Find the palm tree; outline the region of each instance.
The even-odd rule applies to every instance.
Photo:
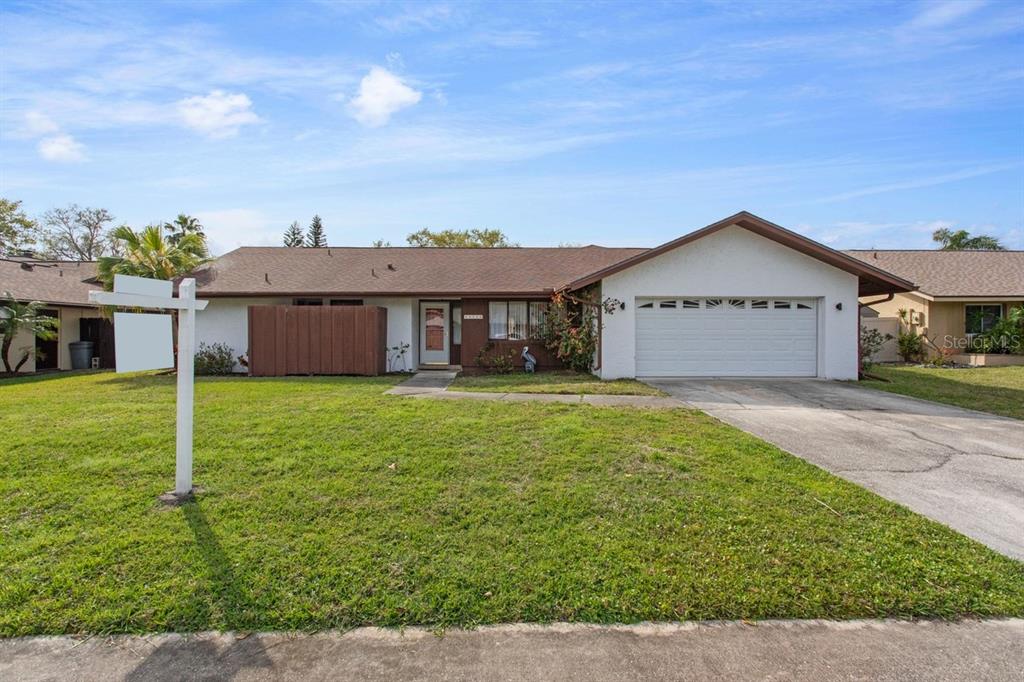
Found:
[[[202,225],[197,218],[184,214],[179,214],[173,222],[166,222],[163,226],[164,230],[168,232],[167,241],[172,244],[177,244],[186,236],[192,234],[197,235],[205,241],[205,234]]]
[[[153,225],[136,232],[126,225],[113,230],[111,238],[120,244],[123,250],[123,256],[100,257],[98,264],[98,277],[107,290],[112,290],[115,273],[155,279],[172,280],[187,274],[210,260],[204,237],[200,233],[192,232],[179,235],[178,241],[173,242],[161,233],[160,227]]]
[[[9,355],[16,334],[21,330],[25,330],[34,336],[47,340],[55,338],[59,324],[58,319],[40,314],[45,304],[39,301],[24,303],[17,301],[10,292],[5,292],[6,301],[0,307],[0,352],[6,372],[12,374],[19,371],[34,350],[34,346],[30,349],[23,349],[24,353],[18,362],[12,367]]]
[[[945,228],[934,231],[932,239],[941,245],[940,250],[958,251],[963,250],[1005,250],[1005,247],[1001,245],[997,238],[985,235],[971,236],[967,230],[952,231]]]

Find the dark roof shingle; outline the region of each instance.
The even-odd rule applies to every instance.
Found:
[[[522,248],[336,247],[324,248],[244,247],[231,251],[196,273],[198,295],[203,296],[338,294],[381,295],[424,295],[547,294],[564,283],[646,250],[635,248],[608,248],[590,245],[585,247],[551,248]]]
[[[848,250],[847,254],[906,279],[915,282],[923,293],[936,297],[1004,297],[1019,296],[1024,298],[1024,251],[860,250]]]
[[[97,264],[93,262],[39,261],[8,260],[0,259],[0,295],[10,292],[16,299],[23,301],[37,300],[48,303],[92,306],[88,299],[88,291],[102,290],[102,286],[93,280],[97,273]]]

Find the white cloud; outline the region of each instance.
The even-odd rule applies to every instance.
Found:
[[[47,116],[37,111],[30,111],[25,114],[25,121],[22,130],[25,135],[29,137],[35,137],[53,134],[59,132],[59,126]]]
[[[184,125],[212,138],[224,138],[236,135],[243,125],[258,123],[260,119],[251,109],[252,103],[247,95],[240,93],[228,93],[221,90],[213,90],[208,95],[189,97],[178,101],[177,108]]]
[[[43,158],[50,161],[70,163],[85,161],[84,146],[68,134],[59,134],[43,138],[38,144],[38,151]]]
[[[453,7],[447,4],[422,4],[411,7],[393,15],[377,17],[374,22],[386,31],[394,33],[408,33],[420,31],[436,31],[457,20],[458,16]]]
[[[383,68],[375,66],[371,68],[368,74],[361,80],[358,94],[348,104],[350,115],[363,125],[370,127],[384,126],[390,119],[391,115],[403,109],[417,104],[422,99],[422,93],[411,88],[395,75]]]
[[[279,245],[287,222],[276,225],[261,211],[243,208],[226,209],[196,212],[195,216],[205,228],[212,254],[219,255],[241,246]]]
[[[944,2],[924,4],[924,9],[911,20],[911,26],[924,29],[937,29],[952,23],[980,9],[985,3],[981,0],[951,0]]]

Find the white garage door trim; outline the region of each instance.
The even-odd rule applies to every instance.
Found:
[[[815,377],[818,369],[818,300],[813,298],[645,297],[636,299],[636,375],[642,377],[696,376],[777,377]]]

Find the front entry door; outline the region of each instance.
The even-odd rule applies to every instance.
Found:
[[[58,369],[59,365],[59,344],[57,334],[54,334],[53,338],[45,340],[38,337],[35,338],[35,345],[36,357],[35,366],[36,370],[53,369]],[[39,312],[40,316],[59,319],[59,311],[50,309],[44,309]]]
[[[448,365],[450,348],[449,329],[449,317],[450,311],[448,302],[420,302],[420,364],[433,364]]]

